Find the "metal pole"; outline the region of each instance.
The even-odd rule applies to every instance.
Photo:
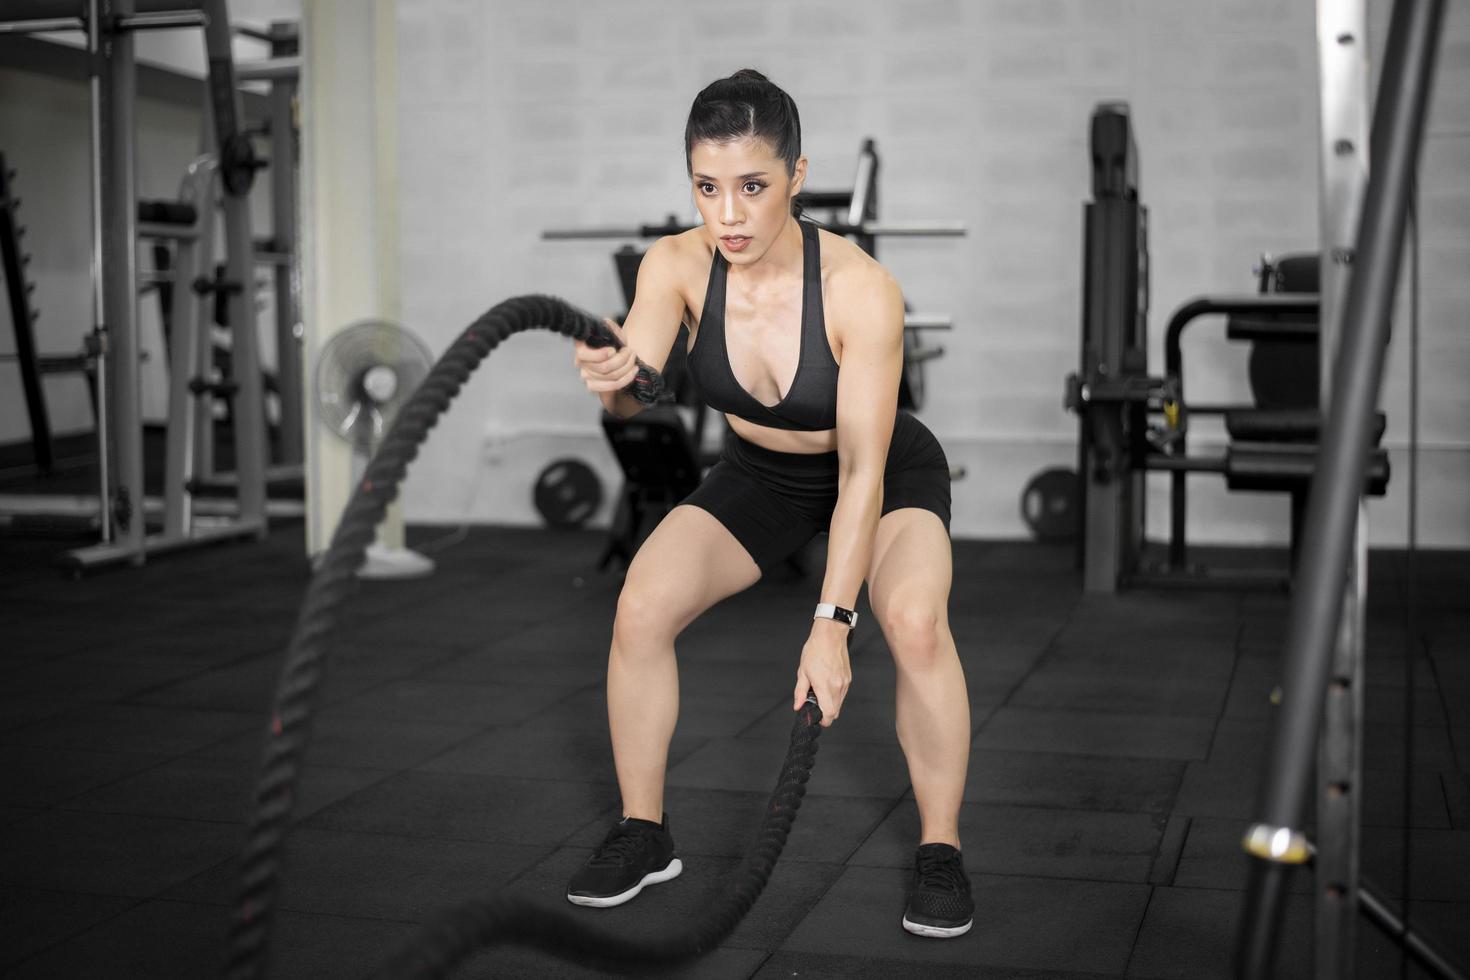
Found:
[[[1314,970],[1317,980],[1353,980],[1356,973],[1358,859],[1360,848],[1360,798],[1363,628],[1363,607],[1366,596],[1366,509],[1359,498],[1327,685],[1317,693],[1324,699],[1317,753],[1317,835],[1314,868]],[[1332,368],[1343,345],[1344,304],[1352,277],[1350,263],[1369,174],[1369,80],[1366,0],[1317,0],[1320,102],[1319,123],[1319,266],[1320,272],[1319,405],[1325,419],[1331,400]]]
[[[91,270],[93,336],[96,342],[97,424],[100,541],[104,544],[111,543],[113,536],[111,511],[109,430],[111,417],[109,409],[107,340],[103,281],[102,146],[102,72],[100,0],[88,0],[87,41],[89,82],[89,163],[91,186]]]
[[[965,222],[949,220],[923,221],[886,221],[866,220],[857,224],[840,222],[824,224],[824,227],[836,234],[875,237],[963,237],[968,234]],[[653,238],[689,231],[694,225],[670,221],[663,224],[621,227],[546,229],[540,237],[544,240],[579,240]]]
[[[65,17],[59,18],[29,21],[14,21],[0,22],[0,34],[18,35],[79,30],[83,31],[87,29],[86,24],[81,18]]]
[[[229,149],[241,137],[241,100],[231,52],[232,37],[224,0],[204,0],[200,5],[208,19],[204,32],[208,65],[208,85],[223,178],[227,278],[242,287],[228,296],[227,306],[232,337],[231,378],[237,385],[233,405],[235,468],[238,482],[239,518],[247,522],[258,522],[260,537],[266,533],[266,463],[269,449],[266,441],[262,374],[254,309],[254,244],[251,233],[248,186],[231,190]]]
[[[1362,914],[1401,947],[1433,976],[1442,980],[1470,980],[1464,968],[1450,960],[1421,935],[1413,931],[1408,923],[1394,914],[1388,904],[1378,897],[1378,890],[1365,881],[1360,884],[1358,896]]]
[[[1344,582],[1349,571],[1387,342],[1411,182],[1416,168],[1444,0],[1400,0],[1394,7],[1372,128],[1374,170],[1369,179],[1353,252],[1340,258],[1354,267],[1342,316],[1341,347],[1333,371],[1330,402],[1305,522],[1298,583],[1288,623],[1282,709],[1272,736],[1261,818],[1249,831],[1244,845],[1253,858],[1237,948],[1237,976],[1252,978],[1270,977],[1287,865],[1305,862],[1308,847],[1300,827],[1329,676],[1344,603]],[[1343,46],[1363,44],[1365,38],[1343,34],[1331,40]]]
[[[237,76],[241,81],[262,80],[289,80],[293,81],[299,77],[301,66],[299,57],[275,57],[262,61],[236,63]]]
[[[277,380],[280,410],[280,464],[300,466],[304,459],[304,385],[301,318],[296,272],[299,254],[297,224],[298,135],[294,117],[298,88],[298,74],[281,75],[273,80],[269,100],[270,110],[272,233],[275,251],[287,253],[288,263],[274,265],[277,342]],[[293,23],[273,23],[271,63],[300,63],[297,29]]]
[[[6,0],[0,8],[5,23],[15,23],[45,20],[58,21],[89,16],[93,5],[91,0]],[[132,18],[136,15],[148,16],[158,14],[200,10],[201,0],[134,0],[125,15],[114,11],[115,16]]]
[[[107,362],[111,383],[109,420],[117,456],[115,464],[116,483],[104,505],[112,507],[118,527],[114,536],[136,564],[144,560],[143,437],[140,398],[140,351],[137,326],[136,259],[136,159],[135,129],[136,77],[133,34],[107,31],[101,26],[133,13],[133,0],[102,0],[99,20],[94,22],[93,31],[100,34],[101,68],[100,116],[102,157],[101,186],[102,248],[100,252],[103,318],[109,348]]]

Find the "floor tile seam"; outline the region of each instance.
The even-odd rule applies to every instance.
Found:
[[[607,778],[582,778],[565,775],[545,776],[499,773],[473,769],[435,769],[423,768],[425,764],[434,760],[437,754],[395,771],[484,776],[498,779],[515,779],[542,782],[567,782],[581,784],[616,785],[615,780]],[[671,767],[681,763],[708,743],[710,739],[702,738],[687,753],[670,762]],[[515,731],[514,726],[493,727],[473,733],[466,740],[497,732]],[[544,731],[582,731],[574,729],[528,729],[533,732]],[[444,750],[449,751],[463,743],[455,743]],[[752,790],[736,790],[742,792],[761,792]],[[696,789],[709,787],[687,787]],[[357,767],[362,768],[379,768],[375,767]]]
[[[1213,755],[1221,724],[1224,719],[1226,710],[1243,655],[1242,648],[1245,632],[1245,623],[1240,621],[1237,625],[1230,673],[1225,683],[1225,694],[1217,710],[1205,756],[1206,762]],[[1238,599],[1239,603],[1244,599]]]
[[[323,701],[320,706],[324,708],[339,705],[351,700],[377,691],[392,684],[408,680],[418,679],[424,673],[465,655],[464,651],[455,651],[423,664],[408,672],[384,675],[382,679],[334,700]],[[479,681],[460,679],[445,679],[438,682],[450,686],[473,686],[494,684],[499,682],[491,681]],[[551,687],[558,688],[563,685],[501,685],[511,687]],[[329,679],[323,682],[325,686],[330,683]],[[334,664],[327,663],[328,670]],[[403,719],[407,720],[424,720],[422,719]]]
[[[442,908],[426,912],[426,919],[416,920],[389,915],[347,915],[337,912],[297,907],[284,903],[278,892],[267,914],[273,917],[283,912],[297,915],[332,918],[340,920],[367,923],[395,923],[416,927],[424,925],[433,917],[446,910]],[[171,904],[213,909],[232,910],[236,904],[236,898],[185,898],[159,894],[144,901],[151,902],[166,902]]]
[[[196,817],[187,817],[127,810],[85,808],[64,805],[78,800],[84,793],[53,805],[48,809],[74,813],[120,816],[136,816],[179,820],[220,825],[250,827],[257,815],[254,803],[247,804],[243,818],[239,820],[218,820]],[[381,784],[389,779],[406,771],[371,767],[333,767],[338,768],[350,768],[355,771],[378,773],[379,777],[320,807],[312,813],[289,819],[287,826],[293,828],[325,809],[346,801]],[[293,796],[291,809],[299,797]],[[255,779],[260,778],[257,771]]]
[[[421,770],[422,766],[458,748],[471,741],[496,731],[509,731],[514,730],[513,726],[493,726],[476,727],[462,736],[407,765],[393,768],[389,771],[397,773],[413,771],[459,773],[469,775],[494,775],[470,770]],[[308,764],[305,759],[305,748],[296,762],[297,767]],[[445,728],[452,728],[468,727],[458,725],[450,726],[435,726]],[[354,768],[378,769],[382,767],[359,766]],[[561,777],[562,781],[583,782],[585,780],[571,780]],[[508,778],[540,778],[538,777],[504,777]],[[331,763],[323,763],[320,765],[336,765]]]
[[[740,739],[745,737],[745,733],[763,721],[770,712],[788,702],[785,695],[772,697],[770,706],[760,711],[754,719],[730,737]],[[796,712],[792,711],[792,718],[796,718]]]
[[[1105,877],[1047,873],[1038,871],[1007,871],[976,869],[967,862],[966,869],[969,874],[976,878],[1012,879],[1016,880],[1135,886],[1155,887],[1148,882],[1146,869],[1141,879],[1133,878]],[[846,863],[843,868],[854,868],[879,871],[912,871],[912,865],[895,865]]]
[[[514,730],[535,731],[536,729],[528,727],[530,723],[535,721],[541,716],[553,711],[567,702],[605,683],[602,679],[573,688],[564,695],[537,709],[526,717],[502,726],[507,730]],[[581,729],[555,729],[576,731]]]
[[[1131,977],[1135,975],[1131,972],[1143,929],[1158,886],[1150,885],[1148,894],[1134,930],[1134,934],[1130,943],[1128,955],[1125,961],[1122,973],[1124,977]]]
[[[746,974],[744,980],[754,980],[776,954],[779,950],[779,945],[775,948],[763,951],[765,955],[761,956],[750,972]]]
[[[226,669],[239,666],[247,661],[268,655],[268,650],[260,653],[249,653],[205,667],[198,671],[171,678],[165,681],[130,691],[123,697],[103,703],[139,703],[146,704],[146,702],[133,702],[136,698],[160,691],[168,687],[197,679],[215,670]],[[280,647],[273,644],[273,649],[279,651]]]
[[[1470,779],[1466,779],[1463,774],[1454,772],[1448,773],[1442,770],[1436,774],[1439,787],[1439,802],[1444,808],[1443,812],[1446,816],[1449,825],[1447,829],[1461,829],[1470,830],[1470,826],[1462,828],[1456,826],[1454,808],[1452,804],[1450,784],[1447,777],[1453,775],[1461,775],[1467,784],[1467,790],[1470,790]]]
[[[1039,666],[1046,661],[1049,652],[1053,650],[1059,638],[1075,618],[1076,608],[1075,603],[1062,622],[1058,624],[1025,671],[1011,685],[1002,697],[987,711],[979,722],[971,725],[971,744],[1003,707],[1008,707],[1013,697],[1036,672]]]
[[[870,800],[875,801],[883,801],[892,800],[895,806],[906,801],[907,788],[909,784],[905,784],[905,789],[899,792],[897,796],[885,794],[874,795],[870,793],[842,793],[809,788],[805,792],[805,798],[819,798],[833,800],[856,801]],[[676,788],[684,790],[707,790],[720,791],[727,787],[717,787],[680,784],[674,784]]]
[[[331,919],[347,922],[374,923],[387,922],[396,922],[406,925],[421,925],[419,921],[392,917],[355,915],[338,912],[312,911],[297,909],[288,909],[276,904],[276,911],[288,911],[293,914]],[[229,908],[233,906],[233,900],[227,904],[172,896],[159,896],[148,900],[171,904],[204,908]]]
[[[387,678],[336,700],[322,704],[322,709],[331,708],[337,717],[357,720],[374,719],[391,722],[433,723],[435,718],[444,717],[442,712],[436,715],[396,714],[366,708],[343,710],[352,700],[376,693],[382,688],[408,680],[415,680],[415,675],[407,674]],[[508,722],[493,721],[483,725],[488,729],[498,728],[505,729],[517,728],[535,719],[537,714],[555,706],[571,697],[582,694],[599,682],[594,682],[566,692],[550,703],[538,709],[527,718]],[[522,690],[533,689],[563,691],[567,685],[502,685],[498,686]],[[444,685],[460,688],[474,686],[488,686],[496,682],[455,681],[442,681]]]
[[[830,878],[825,887],[813,896],[799,916],[788,914],[784,918],[789,927],[779,941],[762,960],[762,964],[777,951],[780,950],[806,919],[821,903],[826,896],[846,874],[847,862],[867,840],[867,835],[840,862],[805,862],[798,859],[786,858],[787,865],[810,864],[836,868],[836,872]],[[892,808],[873,823],[873,827],[868,836],[892,814]]]
[[[1132,980],[1124,973],[1101,973],[1073,968],[1059,969],[1019,966],[1013,963],[969,960],[934,960],[932,966],[948,971],[968,968],[975,971],[972,975],[983,979],[989,973],[980,971],[994,970],[999,975],[1019,978],[1016,970],[1028,971],[1038,979],[1061,975],[1079,980]],[[782,944],[770,952],[772,957],[778,954],[792,954],[823,958],[861,959],[871,963],[900,965],[908,973],[921,975],[924,968],[931,966],[931,962],[920,956],[907,959],[897,955],[862,956],[852,953],[818,951],[789,947],[784,939]],[[927,943],[933,940],[920,940]]]
[[[462,844],[484,844],[536,848],[568,846],[590,848],[594,845],[580,845],[565,842],[585,827],[585,823],[579,826],[578,830],[557,841],[526,841],[522,839],[477,837],[439,833],[419,833],[337,826],[308,826],[303,822],[291,824],[291,829],[324,834],[340,834],[401,841],[427,841]]]
[[[1206,711],[1184,711],[1139,707],[1124,709],[1105,706],[1079,708],[1029,703],[1022,701],[1011,703],[1008,707],[1042,711],[1062,711],[1070,713],[1082,713],[1130,718],[1148,718],[1188,720],[1213,720],[1212,734],[1220,719],[1224,698],[1222,698],[1222,707]]]
[[[207,669],[216,669],[238,665],[249,660],[269,655],[280,650],[281,646],[280,641],[271,641],[268,647],[263,640],[261,648],[234,654],[211,665]],[[104,639],[54,659],[54,662],[66,663],[75,660],[114,642],[108,639]],[[93,661],[97,663],[124,664],[125,660],[120,658],[116,660]],[[149,635],[145,633],[140,635],[139,639]]]
[[[1470,758],[1461,758],[1461,754],[1455,745],[1453,730],[1456,726],[1450,724],[1451,715],[1450,704],[1446,696],[1436,660],[1430,653],[1433,648],[1433,640],[1421,638],[1420,642],[1423,646],[1428,669],[1434,679],[1436,692],[1444,722],[1443,729],[1451,747],[1451,755],[1462,772],[1470,771]],[[1406,694],[1406,698],[1413,695]],[[1412,727],[1405,725],[1406,729]]]
[[[512,886],[518,883],[530,872],[541,865],[561,850],[564,845],[561,843],[540,845],[540,853],[534,858],[515,871],[495,888],[495,897],[508,893]]]
[[[1142,755],[1132,751],[1109,754],[1100,757],[1117,761],[1171,763],[1185,764],[1206,761],[1202,755]],[[1025,753],[1074,756],[1078,758],[1095,758],[1100,756],[1095,752],[1069,752],[1060,747],[1042,748],[1034,750],[986,745],[976,745],[973,741],[971,748],[986,751],[1009,751]],[[978,733],[976,739],[987,733]]]
[[[63,804],[76,800],[83,796],[110,788],[124,781],[152,772],[186,756],[159,756],[156,763],[88,788],[79,792],[70,794],[46,804],[41,812],[49,812],[61,808]],[[34,814],[25,818],[20,822],[26,822],[35,818],[41,814]],[[139,755],[135,753],[105,753],[112,755]]]
[[[459,748],[470,741],[495,731],[533,731],[537,730],[524,728],[527,719],[503,726],[496,725],[478,726],[476,730],[453,742],[442,747],[437,751],[409,766],[403,767],[404,770],[415,770]],[[539,710],[544,711],[578,694],[582,689],[577,689]],[[581,783],[587,780],[570,780]],[[552,731],[562,731],[560,728]]]
[[[908,802],[907,797],[912,788],[911,782],[901,795],[883,812],[874,821],[866,834],[852,846],[842,858],[841,863],[845,868],[868,842],[883,824],[887,822],[897,811],[899,807]]]
[[[126,914],[155,899],[151,897],[125,896],[86,892],[64,892],[64,894],[81,895],[96,897],[129,899],[130,904],[84,927],[67,933],[67,935],[36,950],[7,967],[4,972],[19,968],[37,959],[102,927]]]
[[[1112,816],[1134,816],[1166,819],[1172,815],[1172,811],[1105,807],[1070,806],[1050,803],[1032,803],[1009,800],[971,800],[962,798],[962,805],[993,807],[998,809],[1017,810],[1037,810],[1053,813],[1061,813],[1104,814]],[[912,798],[905,795],[905,799]]]
[[[44,749],[93,753],[112,756],[134,756],[157,757],[170,761],[189,756],[193,753],[226,740],[239,738],[254,730],[263,731],[268,715],[263,714],[254,724],[198,744],[180,751],[153,752],[116,749],[90,745],[82,746],[51,743],[13,741],[15,731],[0,733],[0,748],[21,748]]]

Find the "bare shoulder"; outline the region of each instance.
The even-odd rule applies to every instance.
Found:
[[[824,304],[842,330],[869,325],[876,329],[891,327],[896,316],[897,325],[901,328],[903,303],[901,289],[895,277],[880,263],[847,238],[819,229],[825,287]]]
[[[664,236],[656,240],[646,251],[643,260],[643,267],[653,262],[653,267],[660,275],[667,276],[682,287],[690,285],[708,265],[711,259],[712,248],[702,228],[693,228],[681,233]]]

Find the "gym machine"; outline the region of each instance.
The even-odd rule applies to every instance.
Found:
[[[1065,405],[1079,417],[1078,470],[1081,522],[1078,558],[1087,592],[1111,593],[1131,585],[1286,585],[1283,574],[1249,569],[1207,569],[1188,562],[1186,476],[1191,473],[1220,473],[1231,490],[1286,493],[1291,497],[1293,556],[1314,468],[1319,421],[1315,372],[1293,374],[1304,359],[1315,365],[1320,329],[1315,277],[1301,272],[1316,265],[1316,255],[1262,261],[1261,296],[1196,297],[1171,314],[1165,334],[1165,371],[1162,377],[1149,375],[1147,323],[1149,287],[1147,212],[1140,195],[1138,153],[1127,104],[1103,103],[1091,116],[1092,201],[1085,206],[1081,369],[1067,378]],[[1186,401],[1182,340],[1184,329],[1206,316],[1224,316],[1227,339],[1252,342],[1251,376],[1255,405],[1194,405]],[[1170,473],[1170,525],[1167,564],[1148,561],[1145,531],[1145,475],[1150,470]],[[1222,455],[1188,456],[1188,427],[1191,416],[1221,415],[1231,440]],[[1368,494],[1383,495],[1390,474],[1386,452],[1375,450],[1365,484]]]
[[[616,557],[625,565],[631,560],[646,513],[655,508],[667,509],[696,487],[706,468],[714,463],[720,453],[704,449],[707,409],[684,369],[688,335],[682,326],[663,372],[673,404],[647,408],[631,419],[620,419],[603,412],[602,426],[625,477],[600,567],[604,568]],[[967,234],[963,222],[882,222],[878,220],[878,156],[874,139],[868,138],[861,144],[853,186],[847,191],[801,191],[796,198],[804,217],[829,231],[852,238],[865,252],[875,256],[879,237],[955,237]],[[924,398],[924,362],[944,355],[943,346],[925,346],[918,337],[922,331],[952,330],[952,319],[947,315],[912,312],[905,304],[904,360],[898,398],[900,408],[919,412]],[[682,233],[693,228],[669,214],[664,223],[625,228],[555,229],[542,232],[543,240],[647,239]],[[627,306],[632,307],[637,272],[643,253],[626,243],[613,256]],[[693,426],[687,426],[674,405],[693,411]],[[825,220],[811,220],[811,211],[826,211]],[[801,574],[799,558],[788,563]],[[951,472],[956,480],[964,475],[963,468]]]
[[[299,362],[293,264],[294,192],[278,196],[273,242],[258,250],[251,236],[248,195],[258,169],[268,166],[245,131],[226,0],[13,0],[6,5],[0,31],[14,34],[82,30],[90,63],[93,327],[88,339],[95,363],[100,498],[100,544],[63,553],[58,560],[74,573],[116,563],[142,564],[148,555],[231,539],[264,537],[266,530],[267,439],[262,372],[255,329],[253,286],[257,251],[285,270],[286,302],[277,304],[282,369]],[[135,158],[136,67],[132,34],[141,29],[202,28],[208,63],[206,124],[217,150],[191,167],[185,185],[194,202],[139,202],[136,195]],[[161,270],[140,278],[137,257],[139,235],[209,252],[216,188],[222,191],[226,252],[223,273],[179,283],[168,298],[169,320],[180,327],[171,336],[169,428],[163,527],[151,534],[145,510],[138,321],[139,280],[155,287],[171,284]],[[230,399],[236,471],[227,478],[212,473],[207,449],[201,449],[200,416],[188,404],[218,397]],[[218,301],[231,328],[230,379],[214,383],[201,370],[209,364],[210,346],[201,342],[203,295]],[[234,515],[208,522],[195,520],[189,498],[206,488],[207,476],[227,485],[237,501]],[[301,428],[299,391],[292,402],[289,383],[282,385],[282,429]],[[282,57],[257,67],[250,77],[283,79],[295,74],[293,59]],[[278,185],[295,183],[287,160],[294,155],[293,139],[277,137]],[[290,86],[284,86],[277,97],[286,111],[272,113],[290,127]],[[174,263],[176,270],[201,261],[198,257]],[[287,47],[295,41],[283,31],[278,43]]]

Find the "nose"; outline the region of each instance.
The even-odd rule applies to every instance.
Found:
[[[722,222],[726,225],[732,225],[739,224],[742,216],[737,213],[737,197],[733,194],[728,194],[723,197],[721,212]]]

